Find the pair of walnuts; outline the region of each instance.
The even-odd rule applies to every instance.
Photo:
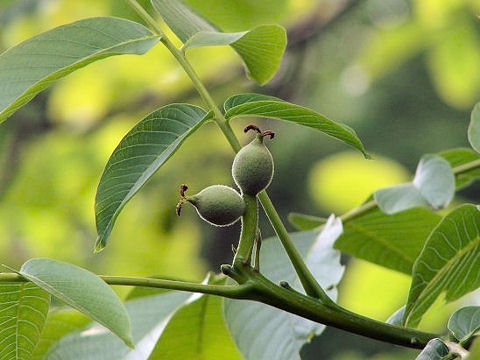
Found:
[[[274,167],[272,155],[264,143],[264,137],[268,136],[273,139],[274,133],[268,130],[262,132],[256,125],[249,125],[244,130],[244,133],[254,129],[257,133],[255,139],[250,143],[242,148],[235,156],[232,167],[232,175],[235,182],[241,191],[241,195],[233,188],[223,185],[213,185],[206,188],[192,196],[185,196],[185,191],[189,188],[185,185],[181,185],[180,190],[181,199],[177,205],[177,213],[179,216],[183,204],[187,202],[191,203],[196,209],[200,217],[209,223],[216,226],[229,226],[236,222],[245,212],[245,204],[242,196],[255,196],[270,185],[273,177]]]

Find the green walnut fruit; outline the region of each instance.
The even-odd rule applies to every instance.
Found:
[[[252,195],[256,195],[269,186],[272,180],[274,172],[274,165],[272,155],[264,143],[264,137],[269,135],[271,139],[275,134],[271,131],[267,131],[261,132],[255,125],[248,125],[244,131],[246,132],[252,129],[258,132],[255,139],[250,143],[242,148],[237,154],[234,159],[232,167],[232,175],[236,184],[244,194]]]
[[[222,185],[213,185],[204,189],[197,194],[190,196],[185,196],[184,193],[188,188],[183,184],[180,189],[181,199],[177,206],[177,213],[179,216],[183,203],[188,202],[192,204],[196,209],[201,218],[213,225],[222,227],[231,225],[237,221],[245,213],[245,204],[242,198],[238,192],[232,188]]]

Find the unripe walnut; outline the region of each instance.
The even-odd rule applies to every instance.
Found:
[[[231,225],[237,221],[245,213],[245,204],[242,198],[238,192],[232,188],[222,185],[213,185],[204,189],[197,194],[190,196],[184,196],[187,187],[183,184],[180,191],[182,198],[177,206],[177,213],[180,215],[181,208],[184,202],[190,202],[196,209],[201,218],[213,225],[222,227]]]
[[[261,132],[255,125],[248,125],[244,131],[246,132],[252,129],[258,132],[256,138],[250,143],[242,148],[237,154],[234,159],[232,167],[232,175],[235,182],[242,192],[249,195],[256,195],[269,186],[272,180],[274,171],[274,165],[272,156],[270,152],[263,142],[265,136],[273,137],[274,133],[270,131]]]

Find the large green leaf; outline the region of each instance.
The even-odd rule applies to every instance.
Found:
[[[358,149],[366,156],[368,156],[363,145],[353,129],[341,123],[332,120],[308,108],[271,97],[267,99],[259,97],[255,94],[247,94],[249,93],[232,96],[225,102],[224,106],[226,113],[225,115],[227,120],[239,117],[250,117],[254,116],[278,119],[313,128],[342,141]]]
[[[468,129],[468,139],[472,148],[476,150],[478,152],[480,152],[480,103],[477,103],[474,107],[471,114],[471,118]]]
[[[152,0],[153,4],[168,25],[184,44],[184,49],[202,46],[210,46],[231,45],[242,59],[246,67],[247,76],[264,85],[272,78],[279,68],[287,42],[285,29],[278,25],[262,25],[254,28],[249,31],[230,33],[223,32],[180,0]]]
[[[187,104],[170,104],[159,109],[148,115],[129,131],[117,146],[107,163],[98,186],[95,202],[96,223],[98,236],[95,246],[96,251],[102,250],[105,246],[117,217],[124,206],[159,168],[169,159],[182,144],[186,138],[198,129],[208,117],[207,113],[202,108]]]
[[[442,360],[445,356],[449,354],[449,349],[440,338],[436,338],[429,341],[425,347],[416,359],[417,360]]]
[[[377,208],[368,211],[361,216],[345,222],[344,227],[344,232],[336,242],[335,247],[343,252],[388,268],[410,274],[415,260],[421,251],[429,234],[440,220],[440,216],[426,209],[418,208],[405,211],[392,215],[386,215]]]
[[[51,348],[45,360],[113,360],[124,359],[147,360],[157,341],[175,310],[189,298],[191,294],[170,291],[158,295],[148,296],[137,298],[126,303],[126,307],[132,323],[132,332],[135,349],[131,349],[126,346],[115,336],[99,324],[93,324],[82,331],[65,336]]]
[[[446,159],[450,164],[452,168],[454,168],[470,163],[475,162],[480,160],[480,156],[476,152],[471,149],[467,148],[456,148],[454,149],[450,149],[439,153],[438,155]],[[480,167],[478,167],[473,169],[456,173],[455,175],[456,181],[456,188],[461,189],[468,186],[475,181],[480,178]]]
[[[446,300],[451,301],[456,299],[480,286],[480,236],[480,212],[476,206],[469,204],[465,204],[456,208],[446,215],[429,236],[422,251],[414,264],[412,275],[412,281],[403,322],[409,326],[415,326],[420,322],[421,318],[442,291],[446,291]]]
[[[74,265],[50,259],[42,258],[33,258],[24,263],[20,270],[20,274],[31,281],[44,290],[86,315],[90,318],[97,321],[103,325],[121,338],[128,345],[132,347],[130,323],[128,315],[122,303],[118,297],[107,284],[94,274],[84,269]]]
[[[159,37],[154,35],[143,25],[123,19],[107,17],[101,17],[82,20],[66,25],[58,27],[27,40],[11,48],[0,55],[0,123],[29,101],[38,93],[55,81],[78,69],[98,60],[114,55],[127,54],[143,54],[159,41]]]
[[[0,285],[0,359],[5,360],[11,360],[30,359],[39,339],[46,320],[50,302],[50,295],[32,283],[4,283]]]
[[[448,161],[441,157],[436,155],[424,155],[418,164],[413,182],[385,188],[378,190],[374,193],[374,197],[377,202],[379,207],[384,213],[393,214],[413,207],[422,206],[430,206],[436,209],[442,208],[448,205],[453,198],[455,193],[455,178],[453,174],[452,169]]]
[[[480,328],[480,306],[467,306],[456,311],[450,318],[448,322],[448,328],[450,331],[458,341],[463,342],[469,340]]]
[[[324,326],[260,303],[225,299],[225,313],[227,324],[239,349],[248,360],[300,360],[299,350],[314,336],[318,335],[324,330]],[[292,238],[315,277],[332,298],[336,297],[336,287],[343,274],[343,267],[340,263],[340,253],[332,248],[333,243],[341,231],[341,221],[332,217],[321,236],[316,232],[304,232],[291,234]],[[261,256],[261,272],[274,282],[287,281],[293,287],[300,290],[300,285],[293,268],[277,237],[263,241]]]
[[[64,336],[85,327],[91,320],[78,311],[71,309],[63,309],[61,310],[57,310],[51,311],[48,315],[46,323],[39,342],[33,354],[32,360],[43,360],[47,355],[49,349],[54,347],[54,344]]]
[[[177,310],[170,320],[148,360],[175,360],[179,359],[200,360],[220,359],[225,360],[241,360],[242,358],[234,344],[225,325],[223,315],[223,302],[222,298],[206,295],[194,294],[182,307]],[[208,283],[217,285],[225,283],[225,279],[211,279]]]

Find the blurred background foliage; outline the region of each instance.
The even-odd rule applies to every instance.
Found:
[[[268,120],[257,121],[263,127],[272,128],[279,134],[270,144],[276,166],[276,175],[269,191],[282,216],[294,211],[324,216],[332,212],[340,214],[361,203],[377,188],[406,181],[422,154],[467,145],[466,132],[471,107],[480,97],[480,47],[479,0],[187,0],[193,7],[226,30],[244,30],[263,23],[280,23],[288,29],[289,44],[282,68],[271,83],[261,89],[245,79],[239,59],[227,48],[204,48],[191,50],[188,56],[219,103],[234,93],[255,91],[270,94],[311,107],[356,129],[375,160],[369,162],[342,144],[309,130]],[[180,219],[174,215],[178,184],[188,183],[193,193],[213,183],[232,184],[230,169],[233,153],[215,126],[209,125],[198,131],[127,206],[118,220],[108,248],[98,256],[91,253],[95,236],[93,205],[96,187],[107,159],[123,135],[148,112],[170,102],[200,102],[186,77],[174,60],[160,45],[144,56],[126,56],[109,58],[74,73],[40,96],[0,127],[0,260],[16,267],[32,256],[51,257],[85,266],[98,273],[142,275],[164,275],[200,280],[205,272],[231,260],[231,244],[235,243],[239,228],[213,229],[199,221],[193,209],[186,209]],[[59,25],[92,16],[118,16],[140,21],[122,0],[0,0],[0,51],[32,36]],[[350,264],[340,289],[339,302],[350,309],[383,321],[404,303],[409,285],[408,276],[361,261],[346,259]],[[303,349],[304,359],[364,360],[412,359],[412,352],[354,336],[329,328],[325,334]],[[451,307],[438,302],[422,324],[425,329],[442,331]],[[239,130],[251,120],[243,120],[233,124],[242,141],[249,141]],[[473,199],[479,187],[471,187],[460,195]],[[262,218],[264,233],[271,235],[266,219]],[[472,295],[467,302],[478,302],[479,296]]]

